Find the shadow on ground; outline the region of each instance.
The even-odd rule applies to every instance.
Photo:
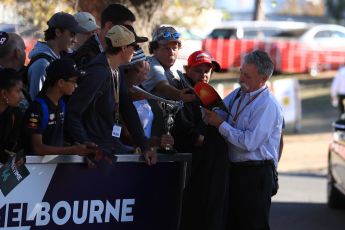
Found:
[[[345,230],[345,210],[332,210],[328,208],[326,204],[312,203],[293,203],[273,202],[271,208],[270,225],[272,230],[306,230],[310,229],[315,230]]]
[[[337,118],[338,114],[338,110],[330,105],[330,95],[319,95],[311,98],[307,98],[302,100],[302,123],[301,121],[302,126],[301,130],[296,134],[304,134],[323,133],[332,132],[332,122]],[[296,135],[293,125],[288,124],[285,130],[285,135]]]

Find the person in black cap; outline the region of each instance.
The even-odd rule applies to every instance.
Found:
[[[47,42],[38,42],[30,53],[29,56],[30,59],[35,60],[33,64],[31,60],[31,62],[28,70],[29,92],[32,98],[36,96],[42,87],[46,76],[46,69],[49,64],[54,60],[60,58],[60,53],[64,51],[64,52],[68,52],[68,50],[71,46],[73,42],[76,33],[82,33],[87,31],[80,26],[73,16],[67,13],[63,12],[58,12],[53,15],[47,22],[48,28],[45,32],[44,40]]]
[[[73,60],[64,58],[62,59],[58,59],[52,62],[47,69],[47,77],[42,89],[27,111],[24,118],[24,136],[27,138],[23,138],[26,143],[24,143],[29,154],[46,155],[71,154],[87,155],[93,152],[93,150],[88,148],[84,145],[76,145],[64,147],[64,142],[63,129],[66,112],[65,104],[62,98],[65,95],[71,95],[77,87],[77,80],[82,74],[82,72],[78,71]]]

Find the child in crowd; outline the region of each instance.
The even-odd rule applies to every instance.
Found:
[[[20,136],[20,132],[22,116],[19,106],[20,101],[24,98],[22,91],[23,85],[21,78],[16,71],[12,69],[5,68],[0,70],[0,163],[4,164],[7,163],[10,157],[10,152],[16,152],[18,149],[18,137]]]
[[[31,154],[44,155],[72,154],[87,155],[95,151],[83,145],[64,146],[64,137],[63,130],[66,113],[64,101],[61,99],[65,95],[71,95],[77,86],[77,82],[82,73],[76,69],[76,66],[73,60],[65,58],[58,59],[51,63],[47,69],[47,77],[42,89],[29,108],[24,119],[24,134],[29,143],[25,143],[27,148]]]

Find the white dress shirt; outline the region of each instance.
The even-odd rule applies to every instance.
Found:
[[[331,95],[332,97],[336,97],[338,94],[345,95],[345,67],[341,67],[337,72],[332,82],[331,89]]]
[[[229,148],[228,149],[230,162],[256,161],[259,160],[274,160],[276,167],[278,164],[279,146],[281,137],[283,122],[283,113],[280,105],[269,91],[266,86],[264,86],[256,91],[249,93],[241,94],[240,98],[234,99],[238,92],[238,90],[234,91],[224,99],[224,103],[229,107],[231,113],[226,122],[222,123],[219,128],[219,131],[223,137],[227,140]],[[258,94],[258,95],[250,104],[249,103],[239,115],[235,124],[232,124],[236,111],[240,111],[251,99]],[[241,102],[239,108],[238,106],[239,102]]]

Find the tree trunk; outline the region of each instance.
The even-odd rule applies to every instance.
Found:
[[[160,15],[159,11],[161,10],[163,6],[164,0],[79,0],[77,8],[80,11],[85,11],[89,12],[94,15],[98,23],[100,24],[100,16],[103,9],[109,4],[114,3],[118,3],[122,4],[126,6],[134,13],[136,17],[136,21],[134,25],[136,31],[138,35],[143,36],[147,36],[151,41],[151,34],[153,29],[160,23],[159,18],[160,20]]]
[[[254,15],[253,20],[265,20],[264,3],[264,1],[262,0],[255,0],[255,4]]]

